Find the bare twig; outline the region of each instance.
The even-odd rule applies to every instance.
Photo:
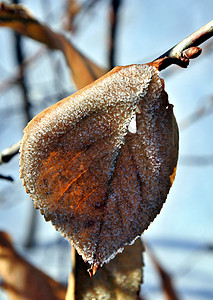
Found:
[[[213,98],[211,95],[210,99],[200,107],[180,122],[179,127],[181,131],[188,128],[196,122],[203,118],[212,114],[213,112]],[[191,155],[182,155],[180,158],[180,162],[182,165],[193,166],[208,166],[213,164],[213,155],[193,155],[189,154]]]
[[[172,58],[176,58],[179,59],[179,54],[185,50],[192,47],[196,47],[213,36],[213,20],[210,21],[210,22],[203,26],[195,32],[188,37],[186,38],[175,46],[173,47],[165,53],[160,57],[158,58],[161,58],[165,56]]]
[[[180,122],[179,126],[180,130],[183,130],[187,128],[192,125],[199,120],[213,113],[213,98],[212,95],[210,99],[208,99],[208,102],[203,105],[196,110]]]
[[[26,82],[27,82],[27,79],[25,75],[25,69],[23,64],[24,62],[24,56],[22,44],[23,42],[23,37],[18,33],[14,32],[15,46],[15,53],[18,65],[20,69],[20,78],[18,82],[20,89],[21,89],[24,107],[25,118],[26,124],[30,121],[33,116],[30,109],[30,103],[29,94]],[[32,205],[31,208],[31,212],[30,210],[31,217],[28,224],[27,229],[26,237],[25,246],[29,248],[33,246],[35,238],[37,223],[37,215],[36,211]],[[20,1],[21,0],[13,0],[14,5],[19,5]]]
[[[14,181],[14,180],[11,176],[7,176],[3,175],[0,174],[0,179],[2,179],[10,181]]]
[[[72,72],[74,82],[79,89],[87,85],[106,73],[106,70],[99,67],[79,52],[62,34],[55,32],[45,25],[36,20],[26,9],[19,5],[8,5],[5,3],[0,3],[0,27],[5,26],[9,27],[18,33],[31,38],[42,43],[43,43],[51,49],[58,50],[62,51],[69,67]]]
[[[88,0],[81,3],[78,2],[80,1],[72,0],[67,0],[67,24],[65,28],[66,30],[71,31],[74,33],[78,28],[78,24],[80,24],[85,15],[88,15],[89,11],[101,0]],[[75,21],[77,14],[78,16],[80,12],[81,15],[80,18],[79,17],[76,23],[76,19]]]
[[[115,44],[117,28],[118,14],[119,8],[122,3],[122,0],[112,0],[111,3],[111,16],[110,14],[111,28],[110,45],[109,61],[110,69],[114,68],[116,64],[115,61]]]
[[[161,282],[162,289],[164,292],[167,300],[179,300],[179,298],[173,284],[172,276],[165,270],[159,262],[157,258],[154,254],[153,250],[146,244],[145,243],[145,247],[155,267],[158,272]]]
[[[213,51],[213,42],[212,40],[208,40],[202,48],[202,54],[203,54],[199,61],[203,58],[207,58],[208,55],[212,55]],[[179,68],[167,68],[165,73],[164,71],[164,80],[168,78],[172,78],[170,77],[173,76],[180,73],[178,72],[181,72],[181,69]]]
[[[2,93],[6,91],[7,89],[11,87],[11,85],[17,84],[17,83],[20,79],[22,75],[23,71],[28,65],[32,65],[34,63],[44,55],[47,51],[45,48],[41,47],[37,52],[28,58],[25,59],[21,65],[16,68],[15,67],[14,75],[9,78],[6,79],[0,83],[0,93]]]
[[[66,20],[67,18],[66,25],[66,30],[74,32],[76,28],[75,29],[74,22],[75,16],[80,12],[83,5],[79,3],[74,0],[67,0],[67,4],[66,15],[67,13]]]
[[[10,147],[3,150],[0,154],[0,164],[2,164],[8,162],[19,152],[20,142],[20,141]]]
[[[195,32],[188,37],[183,40],[175,46],[170,49],[156,59],[153,63],[157,66],[160,71],[164,69],[173,64],[176,64],[184,68],[188,66],[189,62],[190,59],[195,58],[201,54],[201,48],[197,47],[199,45],[205,41],[213,36],[213,20],[203,26]]]
[[[28,123],[32,117],[30,111],[30,102],[28,94],[27,84],[26,83],[25,70],[22,66],[23,66],[24,58],[22,43],[23,43],[23,39],[20,34],[14,33],[15,47],[15,54],[17,62],[21,72],[20,73],[20,77],[17,83],[18,83],[19,86],[21,90],[23,100],[25,116],[26,118],[26,123]],[[12,1],[16,4],[17,4],[20,2],[17,0]]]

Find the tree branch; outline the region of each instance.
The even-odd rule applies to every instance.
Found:
[[[52,30],[52,29],[36,20],[29,12],[20,5],[9,5],[5,3],[0,3],[0,27],[8,27],[20,34],[31,38],[39,42],[43,43],[51,49],[55,50],[59,50],[63,53],[69,67],[72,72],[72,76],[75,83],[78,89],[82,88],[95,80],[106,73],[106,70],[99,67],[79,52],[69,41],[65,36]]]
[[[109,56],[109,63],[110,69],[114,68],[116,66],[115,59],[115,46],[117,30],[118,16],[118,12],[120,7],[122,3],[122,0],[111,0],[110,17],[110,26],[111,24],[110,33],[110,44],[109,51],[110,49]]]
[[[160,71],[164,69],[173,64],[175,64],[185,68],[189,65],[189,60],[197,57],[201,54],[202,50],[202,49],[196,46],[200,46],[199,45],[213,36],[213,20],[210,21],[210,22],[203,26],[195,32],[170,49],[160,56],[154,61],[151,64],[158,68],[159,72]]]
[[[163,267],[158,260],[150,246],[150,245],[148,246],[146,242],[145,247],[145,248],[155,267],[160,279],[162,290],[163,291],[165,295],[167,300],[178,300],[180,299],[178,295],[174,286],[173,278],[172,277]]]
[[[14,181],[14,180],[11,176],[7,176],[0,174],[0,179],[2,179],[10,181]]]
[[[0,154],[0,165],[4,163],[9,162],[13,157],[14,156],[19,152],[20,142],[20,141],[10,147],[3,150]]]
[[[0,93],[6,92],[12,85],[17,84],[18,80],[19,82],[23,72],[23,70],[28,66],[37,63],[38,61],[47,51],[46,49],[41,47],[38,51],[28,58],[26,58],[20,66],[17,66],[13,72],[14,75],[13,75],[1,82],[0,83]]]
[[[202,98],[202,100],[204,104],[203,105],[199,107],[185,118],[179,123],[179,126],[180,130],[185,130],[196,122],[203,118],[212,114],[213,114],[213,95],[212,95],[206,100],[209,100],[204,102]]]

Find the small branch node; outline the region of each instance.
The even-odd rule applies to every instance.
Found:
[[[181,52],[181,56],[186,58],[188,59],[192,59],[196,58],[202,53],[202,49],[199,47],[191,47]]]

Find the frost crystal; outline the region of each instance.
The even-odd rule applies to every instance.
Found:
[[[131,243],[145,230],[160,210],[171,185],[170,178],[177,163],[178,139],[177,128],[171,107],[168,102],[162,80],[158,77],[156,69],[149,65],[132,65],[125,67],[117,67],[94,83],[45,110],[35,117],[26,128],[21,147],[20,170],[24,185],[34,201],[36,207],[40,209],[46,220],[51,220],[53,224],[76,248],[83,258],[94,266],[101,265],[123,249],[124,245]]]

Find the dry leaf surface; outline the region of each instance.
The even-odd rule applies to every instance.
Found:
[[[95,82],[71,96],[46,109],[34,118],[26,128],[21,147],[20,170],[26,190],[47,221],[51,220],[53,224],[75,247],[84,260],[92,265],[91,274],[95,273],[98,267],[107,262],[123,249],[124,245],[132,243],[148,226],[154,219],[159,212],[167,196],[174,177],[178,153],[178,131],[173,111],[173,106],[168,103],[168,97],[164,89],[163,80],[159,78],[155,67],[148,65],[133,65],[125,67],[117,67]],[[129,131],[129,124],[136,116],[136,129],[134,133]]]

